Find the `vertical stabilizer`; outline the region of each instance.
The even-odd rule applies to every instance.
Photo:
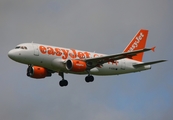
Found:
[[[130,52],[135,50],[144,49],[146,44],[148,34],[148,30],[142,29],[138,31],[138,32],[131,41],[128,45],[123,52]],[[140,53],[135,56],[131,58],[134,60],[141,61],[142,61],[143,57],[143,53]]]

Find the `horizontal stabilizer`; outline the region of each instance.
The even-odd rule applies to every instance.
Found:
[[[141,63],[133,65],[135,67],[141,67],[146,65],[150,65],[158,63],[168,61],[166,60],[157,60],[159,61],[155,61],[149,62]]]

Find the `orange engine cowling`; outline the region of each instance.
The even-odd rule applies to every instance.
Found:
[[[30,78],[35,78],[39,79],[40,78],[44,78],[48,76],[51,76],[51,73],[46,70],[45,68],[37,66],[29,66],[27,70],[27,76],[32,77]]]
[[[84,72],[87,68],[86,62],[78,60],[67,60],[66,65],[66,69],[74,72]]]

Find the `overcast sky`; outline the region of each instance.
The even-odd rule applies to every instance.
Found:
[[[173,45],[173,0],[83,0],[0,0],[0,53],[1,57],[0,68],[0,120],[89,120],[173,120],[173,59],[172,55]],[[92,83],[85,83],[84,76],[66,74],[65,77],[69,82],[69,86],[62,88],[59,85],[59,81],[62,78],[55,73],[51,78],[46,78],[42,80],[37,80],[26,77],[27,66],[22,64],[17,63],[9,59],[7,55],[8,51],[12,49],[18,44],[28,42],[33,42],[57,46],[73,48],[109,54],[113,54],[122,52],[126,46],[140,28],[148,29],[149,33],[147,47],[151,47],[156,46],[156,52],[147,52],[144,56],[144,61],[149,61],[163,59],[167,59],[168,62],[153,65],[151,70],[135,73],[125,75],[101,77],[95,76],[95,81]]]

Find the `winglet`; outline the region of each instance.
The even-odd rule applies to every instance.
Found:
[[[155,46],[150,49],[154,52],[155,52],[155,50],[156,46]]]

